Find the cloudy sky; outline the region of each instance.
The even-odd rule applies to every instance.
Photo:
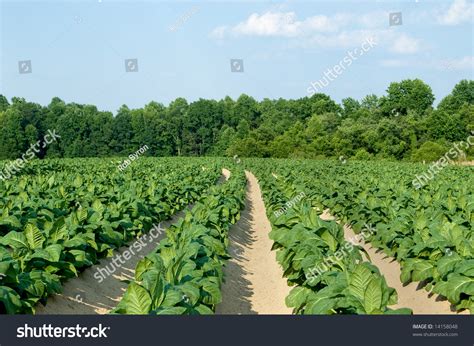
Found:
[[[328,94],[337,101],[349,96],[359,99],[370,93],[382,95],[390,82],[419,77],[432,87],[438,102],[461,79],[474,79],[473,27],[474,7],[472,0],[427,1],[423,0],[389,1],[237,1],[142,1],[17,1],[1,1],[1,58],[0,92],[9,97],[18,96],[47,105],[52,97],[58,96],[68,102],[92,103],[105,110],[116,111],[121,104],[139,107],[153,100],[166,104],[180,96],[192,101],[202,97],[219,99],[227,95],[235,98],[243,92],[257,98],[297,98],[309,95],[312,85],[319,81],[318,91]],[[230,59],[238,59],[232,67]]]

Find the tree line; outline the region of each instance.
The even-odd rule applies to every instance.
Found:
[[[461,80],[435,109],[433,92],[429,85],[418,79],[411,79],[391,83],[383,96],[369,95],[360,100],[345,97],[339,105],[327,95],[320,93],[294,100],[264,98],[261,102],[243,93],[236,101],[229,97],[219,100],[200,99],[190,103],[185,98],[178,98],[166,106],[154,101],[139,109],[131,109],[124,104],[115,114],[99,110],[96,106],[65,102],[55,96],[47,107],[27,101],[23,98],[14,97],[10,100],[0,94],[0,159],[17,159],[34,143],[41,140],[48,131],[54,129],[61,138],[52,144],[42,146],[37,154],[38,158],[127,156],[145,145],[149,147],[144,156],[217,156],[307,158],[340,157],[360,159],[435,160],[456,142],[465,141],[474,129],[474,80]],[[468,150],[468,156],[473,156],[473,147]]]

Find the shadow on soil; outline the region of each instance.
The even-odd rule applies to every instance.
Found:
[[[244,277],[248,274],[245,268],[245,264],[246,260],[244,256],[245,250],[250,248],[254,240],[250,232],[252,228],[252,218],[251,211],[253,207],[252,201],[248,198],[249,194],[249,185],[247,185],[247,197],[245,203],[245,208],[241,213],[241,219],[229,230],[229,246],[228,251],[232,259],[227,261],[224,271],[224,276],[225,282],[222,287],[222,303],[217,306],[216,314],[257,314],[252,309],[250,299],[252,294],[251,283]]]

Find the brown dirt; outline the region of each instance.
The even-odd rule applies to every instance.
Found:
[[[346,240],[350,240],[355,243],[362,246],[368,253],[371,261],[380,271],[385,278],[388,285],[396,290],[398,294],[398,303],[390,308],[398,308],[407,307],[412,309],[414,314],[456,314],[456,312],[449,302],[444,298],[438,295],[426,291],[422,286],[422,284],[413,282],[406,285],[403,285],[400,279],[401,270],[399,264],[394,258],[390,258],[381,251],[371,246],[370,243],[366,243],[361,239],[355,238],[355,234],[351,227],[344,225],[344,233]],[[335,218],[326,209],[320,217],[325,220],[334,220]],[[460,314],[468,313],[466,310]]]
[[[114,252],[114,256],[100,261],[100,263],[87,269],[76,278],[71,279],[64,283],[62,293],[49,297],[46,306],[38,304],[36,314],[74,314],[78,315],[87,314],[106,314],[111,310],[116,307],[127,287],[128,283],[121,280],[133,280],[136,266],[139,261],[145,256],[153,251],[161,240],[166,235],[164,231],[155,238],[149,237],[149,241],[143,242],[147,245],[142,247],[141,251],[132,255],[130,259],[126,260],[124,265],[120,265],[120,261],[116,260],[119,266],[113,265],[112,260],[120,254],[123,257],[124,252],[130,250],[130,246],[134,241]],[[182,216],[183,218],[185,211],[180,211],[169,220],[161,223],[162,228],[165,229],[177,222]],[[107,272],[111,272],[105,268],[116,268],[112,275],[108,276],[100,282],[94,276],[98,271]],[[226,169],[222,170],[223,176],[220,178],[219,183],[228,179],[231,173]]]
[[[457,163],[456,162],[457,165],[468,166],[474,166],[474,161],[465,161]]]
[[[63,284],[63,290],[61,294],[56,294],[48,298],[46,306],[40,305],[37,306],[36,314],[106,314],[116,306],[120,300],[128,285],[124,280],[133,280],[136,265],[142,258],[155,249],[161,239],[166,235],[163,231],[159,236],[146,242],[146,246],[128,260],[123,265],[119,266],[113,265],[112,260],[120,254],[122,259],[124,252],[130,250],[132,242],[127,246],[122,247],[114,252],[114,257],[101,260],[99,264],[93,266],[87,269],[76,278],[71,279]],[[167,228],[172,224],[178,221],[180,217],[184,216],[184,212],[178,212],[171,220],[161,223],[163,228]],[[116,268],[112,275],[108,276],[104,279],[98,275],[96,273],[101,272],[110,273],[106,268]],[[115,262],[120,264],[119,260]],[[93,276],[97,275],[97,279]]]
[[[227,262],[224,272],[225,276],[225,282],[222,288],[222,303],[217,306],[216,314],[291,314],[292,310],[285,305],[285,298],[290,292],[286,279],[282,277],[282,270],[276,261],[275,254],[271,249],[273,243],[268,234],[271,230],[271,226],[267,216],[258,181],[252,173],[245,171],[248,181],[246,203],[246,208],[242,211],[241,218],[231,229],[229,233],[229,252],[232,258]]]

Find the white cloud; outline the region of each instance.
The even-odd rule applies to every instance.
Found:
[[[388,11],[373,11],[373,12],[362,14],[355,15],[354,18],[357,24],[361,25],[362,27],[367,28],[386,27],[388,23],[389,13]]]
[[[372,38],[376,42],[378,47],[386,47],[390,52],[404,55],[418,53],[423,47],[421,41],[406,34],[401,34],[396,31],[387,29],[383,30],[374,30],[364,29],[362,30],[348,30],[337,33],[325,34],[316,34],[308,38],[301,39],[299,45],[306,48],[315,47],[351,49],[363,42],[368,38]]]
[[[348,31],[344,31],[328,35],[320,34],[316,34],[307,39],[301,40],[301,45],[305,47],[312,47],[316,46],[328,48],[353,48],[363,42],[368,38],[373,38],[378,44],[384,35],[384,32],[380,32],[369,30],[350,30]]]
[[[466,22],[473,21],[474,13],[474,4],[466,0],[454,0],[453,2],[446,12],[438,16],[438,23],[445,25],[455,25],[460,24]]]
[[[301,21],[297,21],[297,15],[293,12],[274,12],[270,11],[260,15],[256,13],[251,14],[246,20],[232,27],[226,26],[215,28],[211,35],[216,38],[222,38],[227,35],[238,36],[268,36],[291,37],[301,37],[316,32],[335,32],[347,19],[345,15],[338,15],[331,17],[320,15],[313,16]]]
[[[232,33],[238,35],[274,36],[298,36],[300,29],[302,23],[294,21],[296,16],[294,12],[289,12],[285,13],[279,12],[268,12],[262,15],[253,14],[244,22],[240,23],[232,28]]]
[[[388,12],[376,11],[364,14],[356,13],[338,13],[331,15],[315,15],[299,20],[295,12],[269,11],[262,14],[254,13],[243,21],[233,26],[220,26],[213,30],[211,36],[218,39],[229,37],[253,36],[260,37],[276,37],[292,39],[294,44],[301,47],[352,48],[362,43],[368,38],[373,38],[394,53],[407,54],[417,53],[420,49],[420,41],[406,34],[401,34],[397,31],[388,29]]]
[[[300,22],[298,22],[303,29],[302,33],[323,32],[333,32],[338,30],[349,21],[349,17],[345,15],[342,14],[330,17],[323,15],[316,15],[308,18]]]
[[[396,68],[401,67],[424,68],[435,69],[443,71],[456,70],[472,70],[474,67],[474,56],[466,56],[464,57],[451,59],[433,60],[423,60],[411,58],[412,59],[387,59],[379,61],[379,64],[384,67],[389,67]]]
[[[451,70],[449,69],[456,70],[473,70],[474,68],[474,56],[465,56],[465,57],[454,59],[446,59],[441,61],[437,64],[437,68]]]
[[[395,53],[406,54],[412,54],[418,52],[420,49],[420,41],[409,36],[405,34],[403,34],[394,39],[394,40],[389,50]]]
[[[215,29],[211,34],[213,37],[222,39],[225,35],[236,36],[267,36],[290,37],[306,37],[312,34],[337,32],[343,29],[349,25],[354,25],[363,28],[372,28],[385,25],[388,17],[388,12],[378,11],[365,14],[355,14],[339,13],[331,16],[323,15],[316,15],[305,18],[307,19],[298,20],[297,15],[293,12],[269,11],[262,14],[254,13],[249,16],[245,21],[241,22],[234,26],[221,26]]]
[[[221,26],[216,28],[215,28],[211,34],[211,36],[217,39],[223,39],[225,35],[226,31],[226,26]]]
[[[412,65],[412,63],[405,60],[393,59],[386,59],[380,61],[380,65],[384,67],[407,67]]]

